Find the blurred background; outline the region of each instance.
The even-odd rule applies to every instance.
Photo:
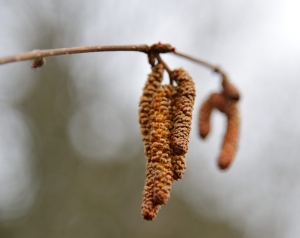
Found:
[[[300,145],[300,93],[300,3],[296,0],[275,1],[267,0],[192,0],[112,1],[44,0],[0,0],[0,57],[37,49],[59,48],[86,45],[131,44],[152,44],[159,41],[172,44],[177,50],[221,66],[228,74],[231,80],[241,91],[242,99],[239,105],[242,121],[240,144],[234,163],[227,172],[218,171],[216,163],[226,125],[226,118],[218,112],[213,113],[212,132],[205,141],[199,140],[197,132],[197,116],[200,105],[210,93],[220,90],[220,77],[205,68],[172,55],[162,55],[171,68],[184,67],[195,80],[197,95],[187,163],[187,170],[183,180],[175,183],[168,204],[162,208],[154,222],[144,221],[140,214],[140,210],[145,173],[145,161],[138,122],[138,103],[144,83],[150,70],[146,56],[142,53],[130,52],[105,52],[47,58],[46,66],[36,71],[30,69],[31,61],[0,65],[0,238],[62,237],[66,238],[101,237],[232,237],[283,237],[292,238],[300,236]]]

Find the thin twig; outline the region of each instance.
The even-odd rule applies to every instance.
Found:
[[[214,70],[214,72],[219,73],[223,76],[224,75],[226,75],[226,73],[222,71],[219,67],[211,64],[207,62],[190,56],[183,53],[177,52],[178,51],[173,51],[172,53],[179,56],[195,62],[209,68]]]
[[[19,53],[19,54],[6,57],[0,58],[0,65],[12,62],[29,60],[33,60],[36,58],[55,56],[62,55],[74,54],[83,53],[93,52],[110,51],[135,51],[147,53],[149,52],[150,48],[149,46],[144,44],[145,45],[117,45],[95,46],[84,46],[68,48],[53,49],[45,50],[34,50],[29,52]]]
[[[172,71],[166,63],[164,62],[159,54],[156,54],[156,57],[159,63],[160,61],[161,65],[162,63],[165,69],[168,73],[169,74],[170,84],[173,85]]]
[[[164,62],[159,54],[157,54],[156,57],[161,64],[163,64],[164,67],[169,74],[172,72],[172,71],[165,62]]]

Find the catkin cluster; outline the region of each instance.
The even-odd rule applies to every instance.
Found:
[[[142,212],[142,216],[147,220],[153,220],[157,214],[162,205],[166,204],[170,197],[171,187],[174,180],[182,179],[186,166],[185,156],[187,152],[191,123],[193,106],[195,98],[195,86],[190,76],[182,69],[174,70],[171,75],[177,86],[161,84],[163,77],[163,65],[159,63],[152,67],[152,71],[149,75],[143,90],[143,94],[140,100],[139,119],[141,133],[143,137],[144,147],[144,152],[147,160],[146,173],[146,179],[143,193]]]
[[[199,118],[199,134],[204,140],[210,131],[210,120],[211,114],[213,109],[217,109],[222,113],[226,114],[227,118],[227,129],[224,138],[220,155],[218,159],[218,165],[220,169],[226,169],[231,163],[237,150],[239,133],[240,121],[238,113],[237,102],[239,101],[240,97],[238,90],[230,83],[225,74],[221,74],[223,79],[222,84],[223,89],[221,93],[215,93],[211,94],[207,100],[203,103],[200,109]]]

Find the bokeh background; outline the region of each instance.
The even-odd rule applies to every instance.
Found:
[[[155,221],[151,222],[144,221],[140,214],[141,196],[145,175],[145,161],[138,122],[138,102],[150,67],[144,54],[132,52],[105,52],[47,58],[47,65],[36,72],[30,69],[31,62],[20,62],[0,66],[0,238],[19,238],[148,237],[231,237],[273,237],[295,238],[300,236],[300,109],[300,2],[296,0],[275,1],[267,0],[184,0],[121,1],[35,0],[0,0],[0,57],[31,50],[68,47],[86,45],[129,44],[152,44],[159,41],[173,44],[176,49],[222,67],[242,93],[240,108],[242,122],[240,146],[234,162],[227,172],[218,171],[216,163],[226,125],[226,118],[218,112],[213,113],[213,129],[206,141],[201,141],[197,136],[196,119],[201,102],[211,93],[220,89],[220,77],[205,68],[172,55],[162,55],[171,68],[184,67],[195,80],[197,92],[187,169],[184,179],[174,184],[170,201],[161,210]]]

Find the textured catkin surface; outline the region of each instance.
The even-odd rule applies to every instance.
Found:
[[[143,194],[143,200],[141,208],[143,218],[147,220],[153,220],[157,216],[159,209],[160,211],[161,205],[159,204],[155,204],[153,200],[153,191],[154,187],[153,178],[153,172],[152,165],[151,163],[147,163],[146,170],[146,179]]]
[[[160,204],[155,204],[153,199],[154,183],[153,179],[154,175],[154,171],[152,166],[151,157],[151,149],[150,134],[151,128],[150,113],[150,109],[154,94],[157,93],[158,89],[161,87],[161,83],[163,78],[163,66],[160,64],[158,64],[152,68],[152,72],[148,76],[148,78],[144,87],[142,96],[140,100],[139,119],[141,133],[143,137],[144,147],[144,152],[147,160],[146,171],[146,179],[143,194],[143,199],[141,208],[142,212],[142,216],[147,220],[153,220],[156,216],[161,206]]]
[[[151,151],[149,141],[150,143],[150,131],[151,127],[150,120],[150,109],[151,103],[153,99],[153,96],[161,86],[161,83],[163,79],[163,65],[161,64],[157,64],[156,66],[152,67],[152,71],[148,76],[148,78],[144,87],[142,96],[141,96],[139,105],[140,107],[139,112],[139,116],[140,130],[143,137],[142,139],[144,143],[144,152],[147,159],[148,160],[151,156]]]
[[[172,166],[173,180],[177,180],[182,179],[186,169],[186,164],[185,155],[179,156],[174,154],[172,147],[171,148],[171,160]],[[171,135],[172,135],[174,127],[174,119],[176,110],[176,106],[178,94],[177,93],[177,87],[176,87],[172,85],[164,85],[167,96],[170,102],[169,113],[171,121]]]
[[[171,150],[170,148],[171,130],[172,125],[169,111],[170,104],[167,87],[162,86],[154,96],[151,106],[150,114],[151,124],[151,158],[152,168],[154,171],[154,202],[158,204],[165,204],[168,200],[170,196],[171,187],[173,180],[173,176],[171,160]]]
[[[178,85],[177,89],[176,104],[176,109],[174,115],[174,127],[172,133],[172,140],[171,144],[173,151],[174,155],[185,155],[188,150],[189,135],[190,135],[192,120],[192,112],[196,94],[195,90],[195,86],[192,79],[185,70],[181,69],[175,69],[172,74],[173,78]]]
[[[185,155],[179,156],[175,154],[174,153],[172,147],[171,149],[171,159],[173,176],[173,180],[177,180],[182,179],[183,176],[186,168],[186,164]],[[174,127],[174,120],[175,116],[177,99],[178,95],[177,92],[177,88],[172,85],[166,85],[162,86],[165,87],[165,91],[167,92],[167,96],[170,102],[169,113],[171,121],[171,135],[172,135]]]
[[[186,169],[186,161],[185,156],[173,155],[172,158],[172,165],[173,175],[173,179],[176,180],[182,179]]]

